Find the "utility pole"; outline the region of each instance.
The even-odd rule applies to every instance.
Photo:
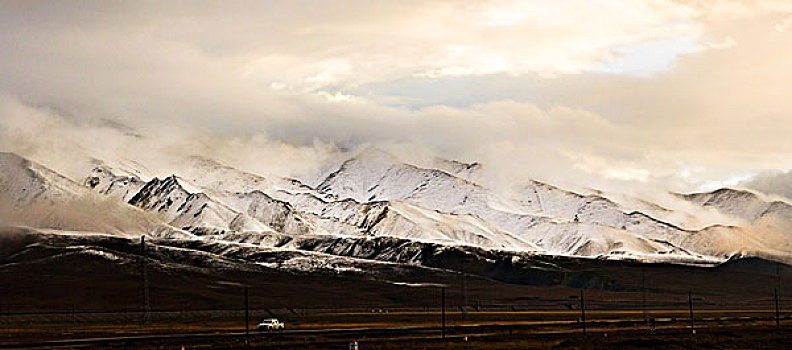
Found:
[[[583,290],[581,287],[580,292],[580,299],[581,315],[582,327],[582,331],[584,335],[587,333],[586,326],[585,305],[585,303]]]
[[[643,266],[641,266],[641,296],[644,313],[644,323],[649,322],[649,312],[646,308],[646,268]]]
[[[468,306],[468,300],[466,282],[465,265],[467,260],[467,256],[463,256],[461,264],[462,282],[463,302],[464,302],[463,306],[466,307]]]
[[[693,304],[691,291],[689,289],[688,295],[689,311],[690,325],[692,334],[695,334],[694,321]]]
[[[775,312],[775,316],[776,326],[779,330],[780,328],[780,311],[779,306],[778,289],[774,289]]]
[[[445,309],[445,287],[441,287],[441,335],[442,339],[445,339],[445,326],[446,322]]]
[[[776,265],[776,274],[777,284],[776,288],[777,290],[778,298],[781,299],[782,293],[782,283],[780,271],[781,265],[781,263],[777,262]],[[781,304],[777,304],[777,308],[781,308]],[[780,303],[780,300],[779,301],[778,303]]]
[[[142,323],[147,323],[149,319],[150,308],[149,291],[147,272],[147,253],[145,240],[145,236],[141,235],[140,252],[141,250],[141,272],[142,284],[143,310]]]
[[[244,292],[245,314],[245,346],[249,348],[249,302],[248,287],[247,283],[245,283],[244,288]]]
[[[642,303],[644,319],[644,323],[648,322],[647,300],[645,281],[645,268],[643,265],[641,268],[641,281],[642,299]]]

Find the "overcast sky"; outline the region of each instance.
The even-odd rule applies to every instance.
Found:
[[[558,183],[575,182],[582,186],[608,186],[616,183],[684,191],[735,183],[761,172],[792,169],[792,1],[695,1],[635,0],[613,1],[213,1],[8,1],[0,1],[0,148],[43,159],[53,152],[74,147],[99,152],[131,147],[131,141],[162,145],[159,150],[210,152],[233,163],[262,162],[261,169],[286,173],[305,173],[337,149],[351,149],[366,144],[483,163],[503,173],[518,173]]]

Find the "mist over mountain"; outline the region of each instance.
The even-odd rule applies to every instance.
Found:
[[[359,258],[358,246],[370,239],[462,249],[481,249],[517,254],[714,265],[735,256],[752,256],[789,261],[792,250],[785,228],[792,220],[792,204],[757,193],[728,189],[679,195],[648,186],[634,191],[632,185],[598,189],[564,181],[558,183],[530,177],[530,171],[510,173],[485,161],[449,159],[425,147],[384,143],[347,148],[332,144],[295,145],[262,138],[183,131],[146,133],[115,123],[70,120],[56,113],[16,104],[34,120],[18,125],[6,145],[31,159],[12,153],[3,153],[0,199],[4,207],[3,224],[51,230],[131,236],[142,235],[183,240],[253,244],[264,249],[280,248]],[[365,255],[375,260],[401,252],[386,245],[379,248],[390,252]],[[345,248],[324,246],[342,238]],[[46,143],[40,133],[54,136],[58,141]],[[18,119],[5,119],[7,133]],[[405,260],[421,264],[422,257]]]
[[[774,172],[762,172],[739,184],[746,188],[752,189],[770,195],[780,196],[788,200],[792,197],[792,172],[788,171],[778,171]]]
[[[768,201],[751,192],[727,189],[675,196],[679,207],[695,208],[684,212],[645,200],[601,191],[575,192],[534,180],[509,185],[519,190],[507,192],[494,190],[474,180],[485,164],[433,159],[436,168],[413,165],[378,147],[364,147],[341,162],[333,160],[323,167],[337,166],[314,186],[294,178],[241,170],[205,156],[185,157],[167,173],[157,173],[140,161],[129,159],[93,159],[84,170],[83,178],[77,182],[13,153],[3,153],[0,174],[0,197],[4,206],[3,224],[81,235],[104,234],[124,236],[146,235],[155,238],[226,245],[252,245],[261,249],[282,249],[356,259],[439,266],[420,253],[429,247],[467,251],[484,251],[518,257],[566,256],[578,258],[711,265],[736,257],[753,256],[789,262],[792,257],[790,238],[781,228],[792,221],[792,205],[782,201]],[[702,225],[702,218],[730,219],[731,225],[715,220]],[[313,265],[298,264],[290,268],[311,270]]]

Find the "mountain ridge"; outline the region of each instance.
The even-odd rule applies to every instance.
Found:
[[[357,240],[391,238],[451,247],[465,246],[509,252],[526,252],[534,254],[644,261],[709,264],[736,256],[785,256],[784,250],[772,250],[739,226],[710,225],[698,230],[687,229],[637,210],[629,211],[600,192],[584,195],[535,180],[525,183],[521,191],[504,197],[469,179],[460,178],[447,171],[404,163],[384,151],[367,150],[346,160],[314,188],[295,179],[247,173],[204,157],[190,158],[189,166],[178,172],[145,181],[134,175],[118,176],[101,162],[88,173],[82,185],[72,184],[155,214],[167,224],[187,231],[200,239],[246,242],[257,242],[263,248],[269,247],[275,234],[299,237],[333,237]],[[478,163],[467,164],[459,163],[462,170],[481,167]],[[768,207],[784,210],[784,205],[771,203]],[[16,156],[17,162],[23,162],[24,158]]]

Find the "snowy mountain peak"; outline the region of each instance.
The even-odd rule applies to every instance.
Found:
[[[441,158],[436,158],[434,162],[434,167],[460,178],[473,182],[475,177],[478,176],[483,166],[479,162],[466,163],[454,160],[449,160]]]
[[[721,188],[710,192],[694,193],[681,195],[682,197],[700,204],[724,202],[727,201],[754,201],[759,199],[759,195],[747,190],[727,188]]]
[[[390,154],[376,149],[368,149],[343,163],[338,170],[330,174],[317,188],[320,191],[332,194],[340,198],[352,198],[359,202],[364,202],[388,200],[403,200],[421,193],[427,193],[423,190],[438,190],[434,185],[442,184],[444,188],[453,187],[454,191],[448,194],[452,196],[460,195],[460,191],[468,191],[481,186],[438,169],[424,168],[401,162]]]
[[[792,221],[792,204],[779,200],[770,200],[753,192],[746,190],[723,188],[710,192],[686,194],[678,196],[686,200],[703,207],[713,208],[724,214],[739,218],[755,224],[761,224],[770,225],[772,230],[777,231],[787,232],[788,223]]]
[[[711,192],[696,193],[679,195],[684,199],[700,206],[714,208],[725,214],[730,215],[751,221],[758,219],[770,204],[765,201],[758,195],[752,192],[745,190],[726,188],[722,188]]]
[[[84,182],[84,185],[100,193],[123,200],[125,202],[129,202],[132,198],[146,183],[136,176],[119,176],[115,175],[112,169],[103,165],[101,165],[94,168]]]
[[[700,230],[692,230],[652,216],[651,211],[629,209],[602,192],[581,194],[539,181],[526,181],[518,191],[498,192],[456,175],[480,166],[449,161],[441,169],[420,167],[402,162],[386,152],[374,148],[365,150],[346,161],[315,188],[293,179],[245,172],[207,158],[194,158],[175,173],[145,181],[135,175],[119,175],[102,161],[92,169],[81,186],[42,167],[11,154],[0,154],[0,190],[22,202],[59,194],[76,196],[90,189],[152,213],[163,222],[207,239],[268,245],[288,241],[287,237],[383,237],[450,246],[471,246],[493,250],[677,262],[711,262],[738,254],[766,254],[783,257],[792,247],[742,227],[710,226]],[[792,220],[792,206],[780,201],[768,201],[750,192],[726,189],[710,193],[686,195],[685,199],[700,205],[753,218]],[[644,203],[640,208],[655,208]]]
[[[11,202],[12,206],[21,207],[29,205],[35,200],[50,200],[63,199],[86,192],[83,187],[69,179],[39,164],[14,153],[2,152],[0,156],[0,198]]]

